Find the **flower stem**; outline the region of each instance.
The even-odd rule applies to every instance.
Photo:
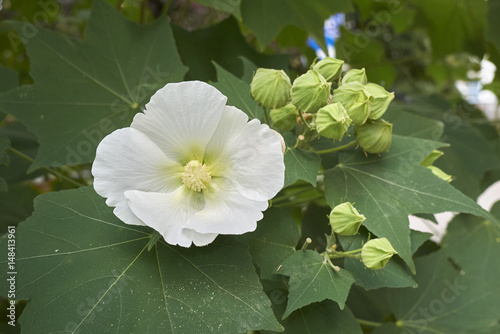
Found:
[[[315,153],[320,154],[324,154],[336,152],[355,146],[357,143],[357,141],[352,141],[347,144],[329,149],[323,150],[315,151]]]
[[[333,254],[329,255],[332,258],[352,258],[359,259],[361,258],[361,254],[360,253],[362,249],[360,249],[362,248],[354,250],[345,252],[339,251],[335,251]]]
[[[362,248],[358,249],[357,249],[345,252],[339,252],[337,253],[346,254],[355,254],[361,252]]]
[[[263,107],[263,109],[265,117],[265,121],[268,126],[271,126],[271,124],[268,111],[267,108]]]
[[[78,187],[82,187],[85,186],[76,181],[56,171],[49,168],[43,167],[41,169],[55,176],[60,179],[64,180]],[[32,163],[35,161],[30,157],[21,152],[11,147],[7,149],[7,150],[16,155]]]
[[[324,255],[324,257],[333,270],[336,270],[334,271],[338,272],[340,271],[340,267],[333,264],[329,256],[328,255]]]
[[[306,121],[303,116],[302,112],[298,109],[297,109],[301,120],[304,125],[306,126],[308,130],[311,130],[311,127],[310,126]]]
[[[312,242],[311,238],[308,237],[308,239],[307,237],[301,249],[302,250],[306,250],[309,244],[313,243]]]
[[[360,324],[362,325],[374,327],[378,327],[382,326],[382,323],[370,321],[356,318],[356,321]]]

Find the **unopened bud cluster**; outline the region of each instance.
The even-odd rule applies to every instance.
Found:
[[[373,83],[369,83],[364,69],[351,69],[342,76],[343,61],[328,57],[318,62],[313,64],[310,70],[296,78],[292,83],[284,71],[269,69],[258,69],[253,78],[251,85],[251,96],[264,107],[271,109],[270,114],[274,127],[283,130],[291,130],[297,123],[298,118],[312,120],[311,128],[316,130],[321,136],[340,141],[347,132],[351,125],[355,126],[354,135],[359,146],[367,153],[380,153],[388,150],[392,140],[392,124],[381,119],[394,97],[394,93],[387,92],[383,87]]]

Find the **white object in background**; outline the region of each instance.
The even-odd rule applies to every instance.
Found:
[[[496,66],[491,62],[484,58],[481,62],[481,70],[477,72],[469,71],[467,75],[471,81],[465,81],[457,80],[455,85],[467,102],[475,105],[484,112],[485,116],[490,120],[495,120],[499,119],[498,100],[497,96],[491,91],[483,89],[483,86],[492,82],[495,76]]]
[[[434,215],[438,223],[437,226],[434,222],[411,215],[409,216],[410,224],[410,228],[416,230],[433,234],[431,240],[439,244],[446,233],[446,230],[449,223],[457,213],[451,212],[445,212]],[[490,211],[491,207],[498,201],[500,201],[500,181],[497,181],[485,190],[477,199],[477,203],[486,210]]]

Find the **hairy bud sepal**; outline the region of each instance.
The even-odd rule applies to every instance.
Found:
[[[373,97],[373,101],[370,112],[369,119],[378,119],[384,114],[388,107],[390,103],[394,98],[394,93],[386,91],[384,87],[373,83],[369,83],[365,86],[365,90],[369,92]]]
[[[323,76],[318,72],[314,70],[310,70],[297,78],[292,85],[291,94],[292,103],[303,113],[316,113],[319,109],[327,104],[330,94],[331,83],[327,82]]]
[[[349,236],[357,234],[362,222],[366,220],[365,216],[359,213],[353,205],[349,202],[345,202],[334,207],[331,212],[329,216],[330,224],[334,233],[344,236]]]
[[[392,246],[388,239],[384,238],[379,238],[370,240],[363,245],[361,252],[361,258],[364,265],[368,268],[374,270],[378,270],[384,268],[392,256],[397,253]]]
[[[339,103],[334,103],[326,106],[320,109],[317,114],[316,122],[316,128],[319,134],[327,138],[340,141],[345,133],[346,133],[352,121],[343,106]]]
[[[367,84],[367,79],[366,72],[364,68],[360,69],[352,69],[348,71],[347,71],[342,80],[342,85],[349,83],[356,82],[358,82],[363,85]]]
[[[260,68],[256,71],[250,86],[250,91],[253,98],[261,105],[267,108],[277,108],[285,106],[290,101],[290,95],[291,83],[289,78],[283,70],[279,70]]]
[[[316,63],[312,68],[318,72],[324,77],[326,81],[331,82],[339,78],[342,72],[342,68],[345,61],[329,57],[327,57],[322,60]]]
[[[392,143],[392,124],[381,119],[376,120],[370,120],[364,124],[355,128],[355,137],[357,142],[365,152],[374,154],[388,151]]]
[[[369,92],[365,90],[364,85],[358,82],[353,82],[341,86],[334,91],[333,94],[332,102],[339,102],[346,110],[354,125],[361,125],[365,123],[370,115],[372,105],[374,98]]]

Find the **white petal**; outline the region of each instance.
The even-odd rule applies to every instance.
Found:
[[[255,119],[247,123],[248,117],[241,111],[234,107],[226,107],[216,132],[207,146],[205,154],[205,162],[215,176],[222,176],[229,179],[240,193],[248,199],[259,201],[264,201],[272,198],[280,191],[284,184],[284,164],[280,138],[266,125]]]
[[[197,159],[201,161],[205,147],[216,130],[223,112],[227,98],[215,88],[205,83],[198,81],[185,82],[168,84],[153,95],[144,113],[140,113],[135,116],[131,126],[146,134],[154,142],[158,145],[169,158],[184,164],[192,160]]]
[[[255,230],[257,221],[263,218],[262,211],[266,210],[268,206],[268,201],[255,201],[247,199],[241,195],[230,181],[220,178],[213,181],[211,189],[203,191],[205,198],[205,204],[204,208],[193,215],[185,227],[190,228],[198,232],[203,233],[232,234],[241,234]]]
[[[123,196],[126,190],[135,190],[165,192],[174,190],[182,184],[182,180],[178,173],[183,171],[183,167],[167,158],[163,152],[145,135],[136,129],[124,128],[115,131],[104,138],[98,146],[95,160],[92,167],[92,173],[94,177],[94,187],[97,193],[107,199],[106,204],[111,207],[115,207],[114,211],[115,215],[127,224],[138,225],[144,225],[130,210],[127,199]]]
[[[219,234],[209,233],[200,233],[190,229],[185,228],[184,230],[183,228],[183,234],[188,238],[197,246],[204,246],[209,244],[213,242],[218,235]]]
[[[138,217],[148,226],[159,232],[164,238],[167,243],[174,245],[179,245],[185,247],[189,247],[193,242],[199,246],[207,244],[213,241],[217,235],[212,233],[206,235],[184,228],[188,220],[194,213],[202,208],[204,203],[204,199],[202,193],[195,193],[183,186],[174,191],[169,193],[133,191],[127,191],[125,195],[134,214]]]

